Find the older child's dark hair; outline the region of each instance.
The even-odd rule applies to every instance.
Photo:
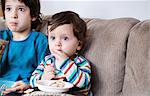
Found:
[[[73,26],[73,30],[74,34],[79,41],[81,41],[83,47],[84,41],[85,43],[85,38],[87,29],[86,22],[85,24],[84,20],[81,19],[77,13],[70,11],[65,11],[58,13],[54,14],[48,23],[48,25],[52,26],[51,27],[49,31],[51,31],[58,27],[59,26],[66,24],[72,24]]]
[[[29,7],[30,11],[30,13],[31,17],[35,17],[36,19],[36,20],[32,22],[31,28],[34,29],[41,23],[41,20],[40,13],[41,15],[40,10],[41,6],[40,5],[40,1],[38,0],[17,0],[21,2],[22,2],[27,6]],[[5,4],[6,0],[1,0],[2,9],[4,16],[5,19],[5,13],[4,15],[5,8]]]

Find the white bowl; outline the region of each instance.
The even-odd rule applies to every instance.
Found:
[[[39,90],[46,92],[55,92],[59,93],[66,92],[71,88],[73,87],[73,84],[63,81],[61,81],[64,85],[63,87],[58,87],[48,86],[55,82],[57,82],[61,80],[40,80],[37,82],[37,86]]]

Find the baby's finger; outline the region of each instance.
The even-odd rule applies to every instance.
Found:
[[[61,50],[55,50],[57,49],[53,50],[54,53],[59,55],[63,54],[63,51]]]
[[[64,51],[60,51],[56,50],[53,52],[55,52],[55,56],[58,58],[67,57],[67,55]]]

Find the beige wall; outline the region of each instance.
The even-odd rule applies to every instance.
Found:
[[[41,12],[45,15],[51,15],[57,12],[63,11],[66,10],[71,10],[77,12],[81,17],[88,18],[93,18],[110,19],[124,17],[133,17],[141,20],[148,19],[148,13],[150,13],[150,11],[148,11],[148,1],[150,1],[150,0],[40,0],[41,2]]]

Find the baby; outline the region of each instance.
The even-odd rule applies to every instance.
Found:
[[[45,57],[45,58],[33,73],[30,80],[30,83],[32,87],[36,87],[36,84],[38,80],[49,80],[54,79],[59,80],[61,79],[65,81],[73,84],[74,86],[71,90],[71,92],[83,92],[83,90],[85,94],[88,94],[90,85],[91,73],[91,67],[88,61],[82,56],[80,54],[82,48],[85,43],[86,30],[86,24],[79,16],[79,15],[74,12],[70,11],[66,11],[62,12],[54,14],[48,24],[48,33],[49,49],[51,52],[51,54]]]

